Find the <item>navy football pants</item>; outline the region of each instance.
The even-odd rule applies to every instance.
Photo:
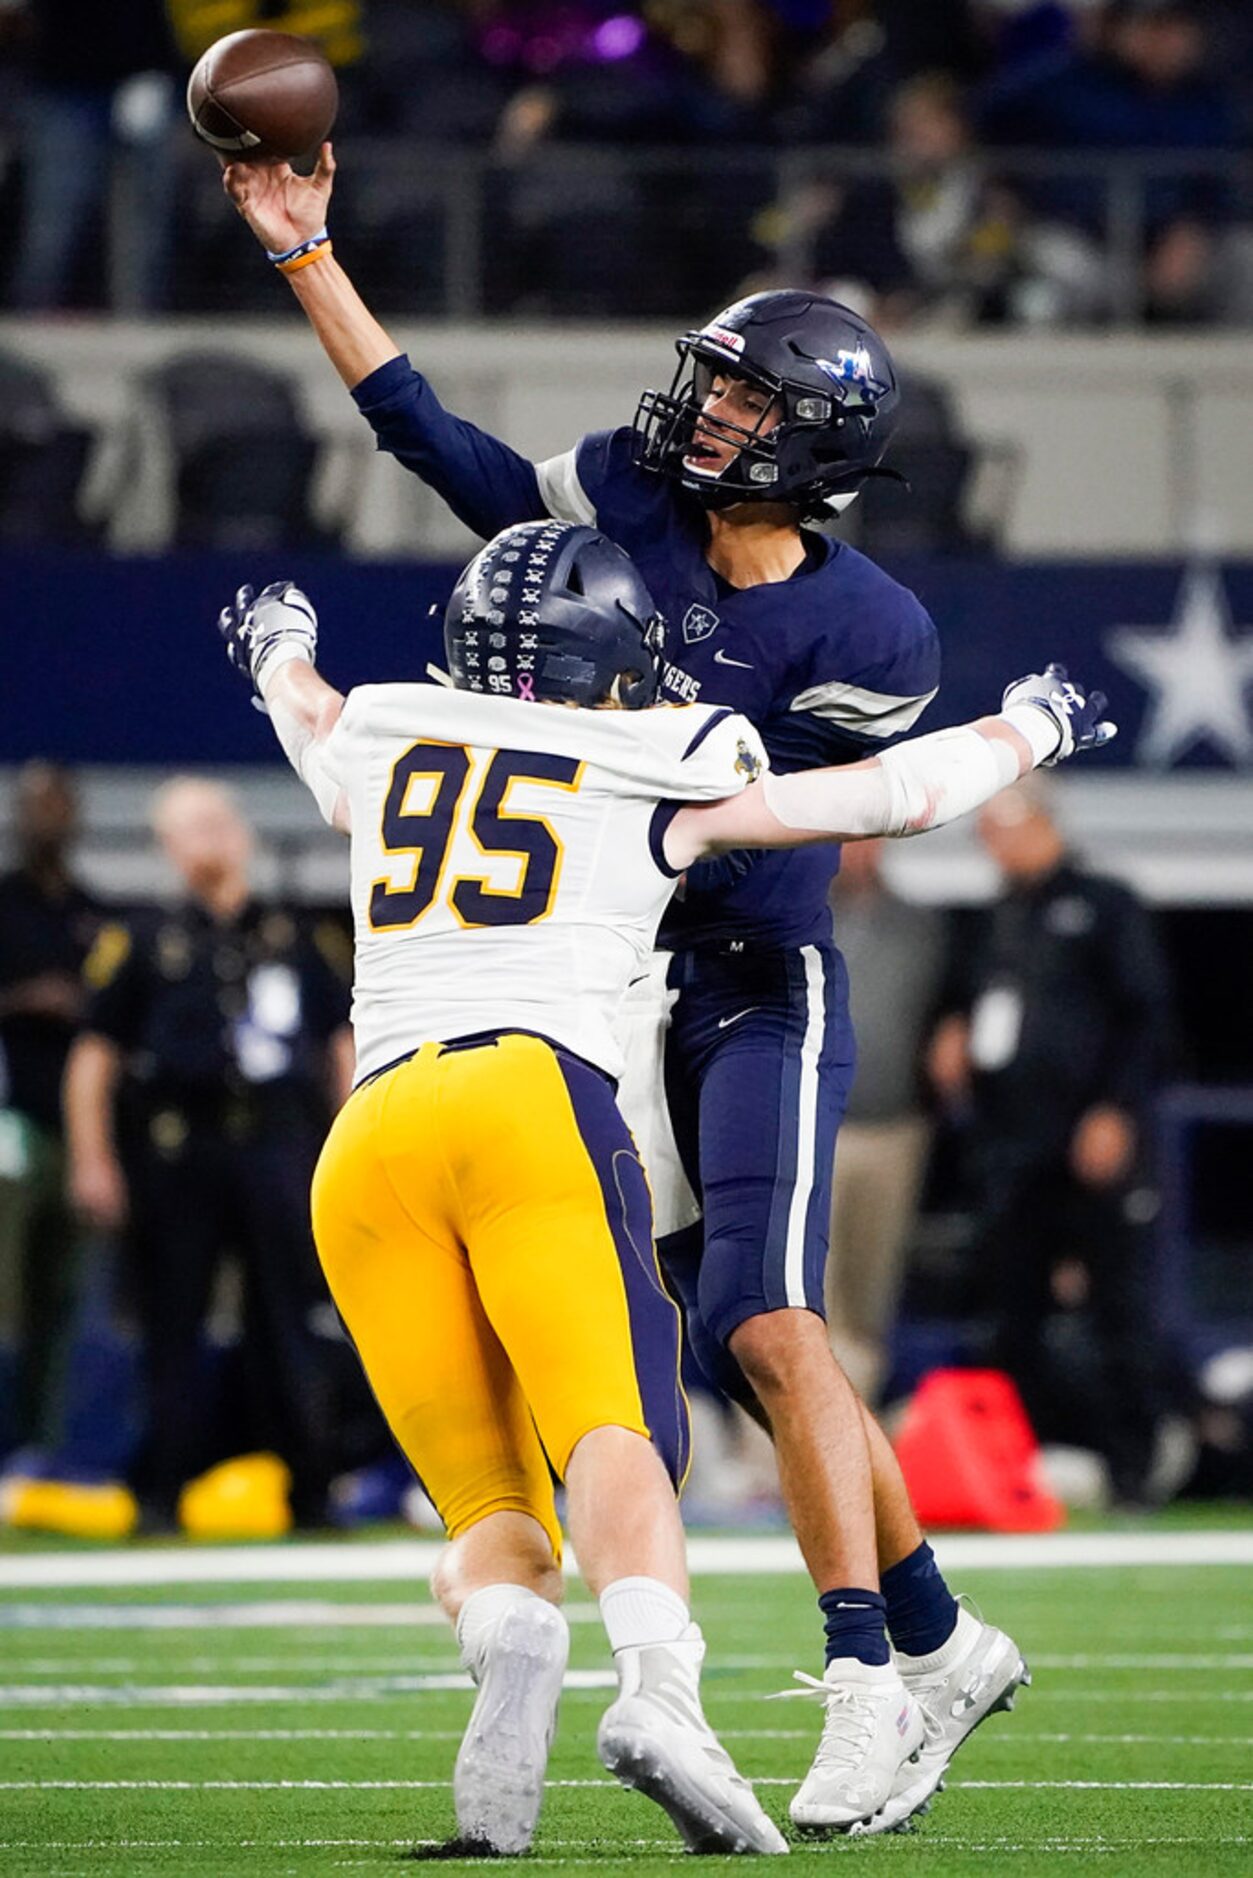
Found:
[[[745,1387],[724,1350],[731,1333],[751,1316],[792,1306],[823,1314],[823,1280],[827,1251],[834,1147],[852,1079],[855,1055],[844,961],[831,942],[795,950],[676,954],[669,969],[669,986],[677,992],[666,1040],[666,1092],[674,1133],[687,1176],[704,1210],[701,1224],[661,1241],[662,1266],[686,1308],[691,1349],[702,1369],[731,1395]]]

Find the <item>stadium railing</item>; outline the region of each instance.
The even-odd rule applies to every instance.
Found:
[[[466,321],[501,312],[544,317],[682,317],[734,294],[745,279],[770,266],[797,280],[813,277],[818,230],[799,216],[780,241],[763,232],[763,215],[817,184],[885,180],[906,172],[888,153],[844,146],[684,148],[552,143],[509,162],[483,149],[435,147],[406,140],[363,138],[341,150],[336,224],[355,271],[380,309]],[[1253,319],[1253,158],[1155,150],[1043,152],[999,147],[976,152],[968,161],[976,180],[1008,182],[1020,195],[1029,219],[1078,229],[1091,243],[1103,273],[1094,319],[1119,326],[1139,323],[1145,308],[1144,260],[1163,185],[1210,205],[1198,212],[1231,239],[1231,303],[1235,320]],[[182,152],[179,270],[175,288],[175,310],[253,310],[274,306],[263,275],[229,265],[250,239],[223,211],[218,175],[196,150]]]

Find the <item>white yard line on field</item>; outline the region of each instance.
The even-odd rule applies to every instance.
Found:
[[[1203,1654],[1162,1653],[1102,1653],[1042,1654],[1031,1652],[1032,1667],[1051,1670],[1157,1670],[1176,1671],[1209,1670],[1242,1671],[1253,1670],[1253,1653]]]
[[[400,1540],[376,1543],[308,1542],[262,1546],[120,1548],[91,1552],[24,1553],[0,1559],[0,1588],[59,1588],[191,1584],[424,1582],[442,1548],[438,1541]],[[1221,1531],[1022,1535],[947,1535],[933,1541],[945,1572],[986,1569],[1041,1570],[1082,1567],[1253,1565],[1253,1531]],[[696,1575],[732,1576],[804,1572],[795,1542],[787,1535],[720,1537],[694,1535],[689,1541],[689,1566]],[[567,1552],[567,1570],[578,1569]]]
[[[217,1779],[48,1779],[0,1780],[0,1791],[186,1791],[201,1792],[408,1791],[451,1790],[451,1779],[281,1779],[277,1780]],[[1253,1792],[1253,1781],[1059,1780],[948,1780],[950,1790],[1220,1792]],[[546,1786],[554,1789],[619,1790],[615,1779],[590,1777],[547,1780]],[[794,1776],[765,1776],[752,1779],[754,1787],[795,1786]]]
[[[196,1744],[232,1741],[267,1742],[354,1741],[460,1741],[464,1730],[327,1729],[19,1729],[0,1729],[0,1741],[56,1743],[66,1741],[134,1742]]]
[[[1220,1703],[1253,1703],[1253,1690],[1222,1690],[1206,1689],[1201,1696],[1197,1692],[1146,1688],[1137,1685],[1131,1693],[1127,1689],[1114,1690],[1077,1687],[1055,1688],[1033,1685],[1030,1698],[1033,1705],[1042,1701],[1063,1701],[1069,1704],[1081,1702],[1116,1702],[1124,1706],[1130,1699],[1137,1703],[1196,1703],[1202,1699],[1205,1704]]]
[[[292,1743],[338,1741],[375,1742],[460,1741],[463,1730],[393,1729],[90,1729],[49,1727],[0,1729],[0,1741],[55,1745],[64,1742],[154,1743],[199,1745],[226,1742],[271,1742]],[[1218,1748],[1253,1748],[1253,1735],[1110,1734],[1082,1732],[1025,1732],[1016,1725],[1009,1733],[981,1736],[982,1745],[1017,1749],[1027,1744],[1053,1744]],[[721,1728],[718,1738],[746,1742],[812,1740],[813,1730]]]
[[[40,1850],[62,1852],[132,1850],[214,1850],[223,1851],[256,1850],[273,1851],[315,1849],[331,1850],[409,1848],[416,1845],[434,1847],[443,1842],[411,1836],[395,1838],[248,1838],[238,1839],[204,1838],[191,1840],[180,1838],[151,1839],[105,1838],[66,1840],[42,1840],[0,1841],[0,1851]],[[664,1839],[633,1838],[622,1842],[630,1850],[675,1850],[677,1856],[688,1859],[672,1837]],[[583,1840],[559,1840],[545,1837],[544,1843],[551,1846],[587,1847]],[[528,1857],[528,1866],[536,1861]]]
[[[1243,1748],[1253,1746],[1253,1735],[1191,1735],[1130,1733],[1112,1734],[1081,1732],[1023,1732],[1015,1726],[1009,1734],[979,1734],[982,1746],[1019,1746],[1025,1744],[1057,1744],[1209,1747]]]
[[[225,1677],[299,1672],[311,1676],[333,1674],[369,1677],[389,1673],[438,1674],[455,1672],[458,1660],[454,1650],[438,1656],[416,1656],[397,1649],[386,1655],[346,1656],[343,1652],[313,1655],[301,1649],[295,1662],[291,1654],[280,1656],[237,1655],[234,1651],[192,1655],[162,1652],[161,1665],[172,1677],[187,1678],[198,1675]],[[9,1662],[9,1668],[31,1678],[46,1676],[55,1678],[108,1676],[131,1677],[151,1673],[154,1666],[151,1656],[97,1656],[86,1652],[66,1657],[37,1657]]]
[[[0,1685],[0,1713],[6,1708],[59,1710],[98,1707],[133,1709],[173,1707],[183,1709],[286,1704],[372,1704],[402,1695],[472,1690],[471,1679],[462,1672],[369,1678],[347,1677],[325,1684],[89,1684],[85,1683]],[[576,1698],[617,1687],[615,1673],[607,1670],[569,1670],[565,1684],[567,1696]],[[1081,1701],[1127,1703],[1127,1692],[1102,1690],[1053,1690],[1037,1687],[1031,1691],[1032,1706],[1052,1698],[1072,1704]],[[1136,1705],[1199,1701],[1197,1693],[1137,1688],[1133,1694]],[[701,1691],[706,1706],[731,1701],[743,1706],[745,1691],[710,1680]],[[1253,1702],[1253,1691],[1205,1691],[1205,1704]]]
[[[277,1703],[373,1701],[398,1695],[473,1689],[472,1679],[464,1672],[364,1678],[346,1676],[329,1684],[289,1685],[208,1684],[109,1685],[73,1684],[56,1685],[26,1684],[0,1685],[0,1711],[6,1707],[151,1706],[188,1707]],[[617,1676],[612,1670],[568,1670],[564,1681],[567,1692],[597,1691],[617,1688]]]
[[[176,1838],[146,1839],[113,1837],[66,1840],[0,1840],[0,1852],[203,1851],[380,1850],[418,1846],[435,1848],[441,1841],[410,1836],[397,1838]],[[1027,1843],[1002,1838],[973,1842],[959,1835],[928,1827],[926,1837],[916,1839],[910,1849],[916,1853],[928,1848],[981,1854],[1052,1853],[1097,1853],[1154,1848],[1190,1847],[1223,1848],[1253,1845],[1250,1835],[1106,1835],[1046,1835]],[[527,1855],[527,1865],[585,1863],[590,1848],[585,1840],[555,1840],[544,1835],[540,1845],[582,1851],[583,1860]],[[673,1839],[635,1839],[625,1841],[623,1849],[674,1853],[674,1864],[690,1867],[690,1855],[683,1852]]]
[[[435,1603],[342,1603],[324,1600],[285,1600],[232,1604],[0,1604],[0,1630],[205,1630],[308,1628],[313,1633],[362,1628],[448,1628],[448,1620]],[[572,1603],[564,1607],[568,1621],[579,1623],[599,1621],[599,1611],[595,1605]]]
[[[1253,1653],[1166,1654],[1082,1653],[1067,1655],[1030,1653],[1032,1668],[1047,1671],[1135,1671],[1247,1673],[1253,1670]],[[385,1655],[352,1656],[347,1662],[342,1651],[317,1655],[301,1650],[297,1668],[311,1676],[348,1673],[353,1681],[365,1681],[388,1673],[421,1676],[456,1674],[456,1655],[451,1651],[438,1656],[408,1656],[397,1649]],[[134,1677],[152,1669],[148,1656],[98,1656],[85,1652],[66,1657],[33,1657],[10,1665],[24,1676],[58,1678],[107,1676]],[[181,1678],[199,1675],[222,1677],[292,1671],[292,1655],[239,1655],[225,1651],[187,1656],[174,1655],[169,1663],[170,1674]],[[794,1655],[758,1654],[719,1657],[710,1666],[711,1677],[746,1671],[772,1671],[784,1676],[795,1667]]]

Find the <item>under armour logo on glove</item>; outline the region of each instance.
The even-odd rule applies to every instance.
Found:
[[[1058,727],[1060,741],[1057,749],[1041,766],[1052,767],[1077,752],[1102,747],[1117,735],[1117,725],[1102,716],[1108,707],[1107,695],[1100,691],[1087,692],[1081,684],[1070,681],[1065,666],[1051,662],[1042,674],[1031,674],[1012,683],[1003,694],[1002,709],[1027,703],[1046,713]]]
[[[316,611],[307,596],[291,580],[269,584],[258,596],[249,585],[239,588],[232,604],[222,609],[217,622],[231,665],[260,691],[261,671],[281,645],[288,648],[288,656],[303,657],[309,664],[315,663],[318,625]]]

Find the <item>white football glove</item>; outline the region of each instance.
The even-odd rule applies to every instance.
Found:
[[[258,596],[249,585],[239,589],[232,604],[221,611],[218,624],[231,665],[261,693],[261,676],[281,650],[283,662],[297,656],[314,665],[316,658],[318,624],[316,612],[310,600],[293,582],[286,581],[269,584]]]
[[[1046,714],[1058,728],[1059,747],[1042,763],[1041,767],[1052,767],[1078,752],[1101,747],[1111,741],[1117,733],[1116,723],[1101,716],[1109,705],[1105,694],[1099,691],[1087,692],[1081,684],[1069,681],[1065,666],[1051,662],[1042,674],[1030,674],[1011,683],[1003,693],[1002,709],[1029,704]]]

